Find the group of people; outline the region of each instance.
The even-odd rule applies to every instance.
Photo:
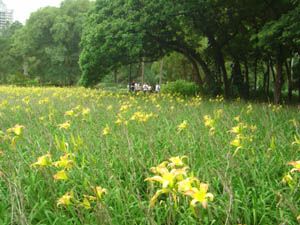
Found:
[[[128,87],[129,91],[134,92],[142,91],[145,92],[151,92],[153,91],[153,87],[150,85],[146,83],[142,84],[143,83],[138,83],[133,81],[133,82],[128,85]],[[158,84],[156,84],[154,88],[154,91],[158,93],[159,91],[160,93],[160,85]]]

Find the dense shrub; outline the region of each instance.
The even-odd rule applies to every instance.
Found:
[[[185,96],[191,96],[195,95],[200,92],[199,85],[198,87],[195,83],[186,81],[184,80],[178,80],[173,82],[169,82],[166,84],[162,85],[162,92],[164,93],[179,94]]]

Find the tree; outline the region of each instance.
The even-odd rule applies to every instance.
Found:
[[[22,56],[25,64],[29,65],[29,73],[31,77],[39,77],[42,83],[50,83],[60,85],[66,85],[75,84],[81,74],[80,69],[78,64],[79,56],[81,50],[79,45],[84,21],[87,13],[92,5],[88,0],[66,0],[62,3],[60,8],[52,7],[43,8],[32,14],[23,29],[14,35],[14,52],[20,56]]]
[[[12,36],[22,28],[22,24],[18,22],[15,22],[1,32],[0,37],[0,81],[3,82],[7,81],[8,78],[9,80],[9,75],[13,75],[18,73],[22,73],[22,66],[21,61],[23,60],[15,56],[12,52]]]

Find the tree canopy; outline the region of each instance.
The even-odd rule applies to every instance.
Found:
[[[214,95],[223,94],[227,97],[241,97],[246,98],[260,96],[269,99],[272,95],[275,102],[280,103],[283,93],[291,100],[296,91],[300,92],[299,56],[300,52],[300,2],[295,0],[271,0],[267,1],[251,0],[200,0],[196,1],[162,0],[98,0],[90,2],[89,0],[64,0],[60,7],[50,7],[42,8],[32,14],[24,26],[16,23],[0,33],[1,66],[0,70],[1,82],[6,82],[16,75],[36,80],[41,84],[64,85],[74,85],[78,83],[87,86],[93,86],[103,81],[110,81],[127,83],[135,79],[144,81],[144,76],[151,82],[185,79],[196,82],[204,92]]]
[[[111,1],[97,0],[94,8],[89,14],[88,20],[85,26],[81,43],[83,48],[80,58],[80,64],[82,71],[81,83],[87,86],[95,84],[101,80],[103,76],[116,67],[144,61],[155,61],[173,52],[181,53],[189,61],[198,72],[195,81],[199,84],[220,92],[222,90],[226,96],[231,96],[236,89],[241,96],[247,96],[251,87],[250,77],[254,76],[254,90],[258,85],[258,68],[272,67],[276,68],[274,84],[275,101],[279,102],[282,85],[282,68],[286,60],[291,60],[299,50],[299,3],[295,1],[280,0],[276,1],[245,1],[219,0],[184,1],[118,0]]]

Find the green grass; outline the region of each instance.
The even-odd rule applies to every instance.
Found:
[[[253,111],[247,113],[247,103],[185,99],[170,96],[146,95],[135,96],[77,88],[32,88],[0,87],[0,130],[4,131],[18,124],[26,127],[14,148],[7,139],[0,141],[0,224],[117,224],[252,224],[297,224],[297,217],[300,213],[299,184],[291,188],[281,182],[282,178],[292,168],[286,163],[300,159],[299,146],[292,144],[294,137],[300,133],[300,117],[299,108],[285,106],[276,110],[276,106],[265,104],[252,104]],[[153,208],[149,208],[149,202],[154,193],[153,186],[144,180],[152,175],[149,169],[172,156],[187,155],[189,168],[200,180],[209,184],[209,190],[215,197],[213,202],[209,202],[207,210],[199,207],[196,215],[192,213],[187,200],[182,201],[177,209],[171,206],[169,201],[162,196],[162,202]],[[52,176],[59,170],[53,166],[41,169],[30,166],[39,157],[49,152],[55,161],[67,150],[76,156],[76,165],[69,172],[69,179],[65,181],[55,181]],[[57,207],[57,199],[67,192],[72,190],[77,198],[81,199],[84,194],[91,194],[91,187],[100,185],[108,190],[102,201],[88,210],[78,206]],[[235,148],[229,144],[235,136],[228,131],[238,123],[233,118],[240,115],[241,122],[258,127],[253,134],[253,140],[233,155]],[[144,123],[129,120],[127,126],[115,124],[121,105],[127,102],[131,105],[127,111],[122,114],[127,120],[138,110],[156,115]],[[223,109],[223,114],[216,119],[215,134],[209,136],[209,128],[204,126],[203,116],[209,115],[214,118],[218,109]],[[80,115],[71,117],[65,116],[65,112],[78,106],[78,113],[84,108],[90,108],[90,113],[85,116]],[[181,132],[177,132],[177,126],[186,119],[189,127]],[[61,124],[69,119],[71,127],[66,130],[57,128]],[[107,124],[111,131],[106,137],[101,134]],[[276,144],[271,148],[272,137]],[[299,176],[295,173],[293,177],[299,180]]]

